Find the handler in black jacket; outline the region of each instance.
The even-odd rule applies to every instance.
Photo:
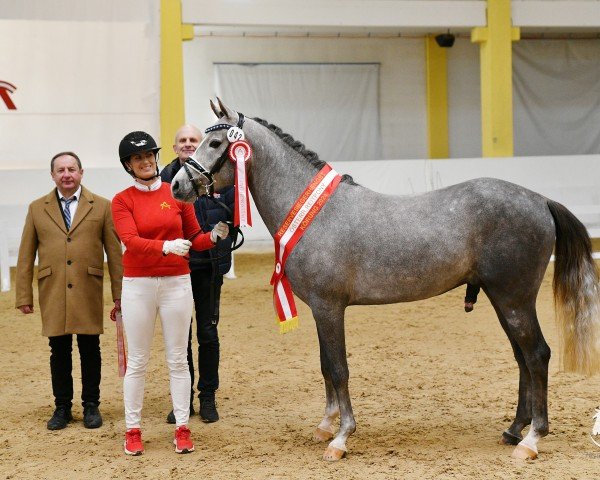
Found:
[[[220,350],[217,326],[219,319],[220,294],[224,274],[228,272],[231,266],[231,237],[219,241],[215,248],[203,252],[190,251],[191,280],[196,314],[196,331],[198,343],[198,363],[199,377],[197,386],[199,394],[201,420],[208,423],[217,421],[219,417],[215,401],[215,393],[219,385],[218,371]],[[203,195],[194,204],[197,219],[203,231],[210,231],[220,221],[232,220],[235,199],[233,187],[228,187],[222,191],[214,193],[214,199]],[[194,153],[202,139],[202,132],[193,125],[184,125],[177,131],[173,148],[177,156],[160,174],[162,181],[170,183],[186,159]],[[193,403],[194,392],[193,388],[195,375],[191,342],[192,332],[191,327],[188,345],[188,361],[192,382],[192,389],[190,403],[190,414],[194,414]],[[176,423],[172,410],[167,417],[167,423]]]

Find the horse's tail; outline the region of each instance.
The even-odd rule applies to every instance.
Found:
[[[592,256],[592,247],[590,238],[585,227],[569,210],[559,203],[548,200],[548,207],[554,219],[556,232],[554,276],[553,281],[555,305],[562,356],[562,365],[564,370],[591,375],[600,371],[600,299],[598,271]]]

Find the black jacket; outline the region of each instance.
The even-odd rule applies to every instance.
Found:
[[[195,213],[201,228],[205,232],[211,231],[219,221],[232,221],[235,202],[234,187],[230,186],[214,194],[214,199],[206,196],[200,197],[194,204]],[[230,249],[232,241],[229,236],[227,239],[219,240],[215,248],[199,252],[197,251],[190,251],[190,268],[193,270],[205,270],[211,273],[213,264],[218,263],[218,274],[222,275],[228,272],[231,266],[231,256]],[[178,157],[161,171],[160,175],[162,181],[170,183],[181,167]],[[224,255],[224,257],[214,262],[209,259],[218,257]]]

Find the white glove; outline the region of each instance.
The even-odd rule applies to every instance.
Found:
[[[219,222],[213,229],[211,232],[211,236],[210,237],[213,243],[216,243],[218,238],[223,239],[227,237],[229,233],[229,228],[227,224],[223,222]]]
[[[183,239],[177,239],[170,241],[165,241],[163,245],[163,254],[166,255],[170,253],[175,254],[179,256],[184,256],[188,253],[190,248],[192,244],[189,240]]]

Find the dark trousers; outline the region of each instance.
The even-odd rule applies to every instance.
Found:
[[[219,378],[218,371],[220,355],[220,347],[218,335],[217,324],[219,317],[219,309],[221,288],[223,281],[222,275],[218,274],[214,277],[214,282],[211,286],[211,271],[197,270],[191,272],[191,281],[196,314],[196,335],[198,343],[198,368],[199,376],[197,386],[200,398],[204,395],[213,395],[219,386]],[[188,347],[188,362],[192,379],[192,386],[194,383],[194,369],[191,342],[191,329]],[[214,289],[213,312],[210,305],[211,289]]]
[[[72,362],[72,334],[49,337],[49,343],[51,351],[50,360],[50,366],[53,392],[56,406],[62,405],[72,407],[73,393]],[[99,335],[87,335],[77,334],[77,342],[81,365],[82,387],[82,405],[89,402],[100,404],[101,359]]]

